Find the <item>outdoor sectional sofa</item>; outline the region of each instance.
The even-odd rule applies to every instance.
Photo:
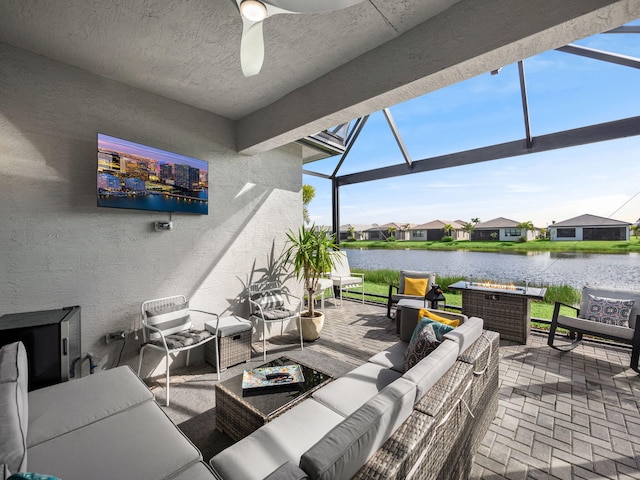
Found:
[[[409,343],[402,340],[388,349],[373,356],[364,364],[318,390],[312,396],[212,458],[209,464],[223,480],[279,479],[371,479],[386,478],[459,479],[468,477],[473,461],[473,456],[497,411],[498,375],[498,333],[483,330],[483,320],[439,311],[440,315],[464,319],[461,326],[450,332],[437,348],[408,371],[404,372],[404,353]],[[418,309],[403,311],[404,321],[417,321]]]
[[[123,366],[71,381],[27,392],[28,376],[27,353],[22,343],[18,342],[0,348],[0,465],[0,478],[5,478],[8,473],[33,472],[68,480],[105,479],[150,479],[202,480],[215,478],[196,447],[189,441],[164,413],[147,387],[129,367]]]

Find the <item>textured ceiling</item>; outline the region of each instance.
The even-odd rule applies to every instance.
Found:
[[[264,21],[265,59],[261,73],[248,79],[242,75],[239,56],[242,26],[235,0],[0,0],[0,41],[49,58],[237,121],[237,150],[246,153],[270,149],[337,124],[566,43],[614,27],[640,16],[640,3],[636,0],[453,0],[368,0],[343,10],[322,14],[273,16]]]
[[[261,73],[257,77],[243,78],[239,58],[242,22],[234,0],[21,0],[2,2],[0,21],[0,42],[7,43],[124,83],[204,109],[235,120],[266,106],[288,93],[379,45],[388,41],[449,6],[458,0],[367,1],[344,10],[323,14],[301,15],[275,15],[264,22],[265,60]]]

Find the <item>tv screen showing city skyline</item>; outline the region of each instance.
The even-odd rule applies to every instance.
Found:
[[[106,207],[201,214],[208,214],[208,162],[98,133],[97,185],[98,207]]]

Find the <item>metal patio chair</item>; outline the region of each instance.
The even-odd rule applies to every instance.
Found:
[[[638,364],[640,353],[640,291],[584,287],[579,308],[559,302],[555,303],[551,325],[548,338],[548,345],[557,350],[564,352],[572,350],[581,343],[584,334],[591,335],[631,345],[632,349],[630,367],[639,374]],[[563,328],[569,330],[571,343],[559,345],[555,343],[558,328]],[[575,316],[560,314],[561,305],[575,310]]]
[[[250,308],[250,319],[257,321],[262,322],[263,355],[263,359],[266,360],[266,328],[268,324],[280,322],[282,336],[284,323],[291,320],[295,321],[299,331],[301,350],[303,350],[303,342],[302,329],[299,324],[303,302],[301,298],[289,293],[277,282],[270,282],[262,284],[252,284],[248,286],[247,292]]]
[[[184,295],[177,295],[143,302],[141,308],[143,335],[143,342],[139,355],[138,376],[140,376],[144,353],[147,348],[158,350],[164,353],[166,361],[166,406],[169,406],[170,396],[170,365],[169,360],[170,356],[185,351],[187,352],[186,365],[189,366],[190,350],[211,341],[215,341],[216,351],[216,362],[217,380],[220,380],[219,356],[217,339],[218,335],[219,318],[217,314],[196,310],[190,310],[188,301]],[[216,319],[215,332],[193,329],[191,315],[195,312]]]

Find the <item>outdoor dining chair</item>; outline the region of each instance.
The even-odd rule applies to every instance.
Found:
[[[579,308],[558,302],[555,303],[551,325],[548,338],[548,345],[557,350],[565,352],[572,350],[581,343],[584,335],[590,335],[630,345],[632,349],[630,367],[639,374],[638,364],[640,353],[640,291],[584,287],[582,291],[580,304]],[[557,328],[563,328],[569,330],[571,343],[556,344]],[[562,306],[575,310],[574,316],[559,313]]]
[[[301,350],[303,350],[303,342],[302,329],[298,323],[300,320],[302,305],[302,299],[288,292],[277,282],[269,282],[265,283],[252,284],[247,287],[247,294],[250,307],[250,319],[254,321],[262,323],[263,359],[266,360],[266,336],[267,326],[273,323],[280,322],[282,336],[284,323],[290,321],[294,321],[298,327],[300,339]]]
[[[364,273],[359,273],[351,272],[346,252],[342,251],[331,252],[335,257],[334,265],[329,276],[333,281],[334,288],[336,288],[339,292],[340,305],[342,305],[343,289],[348,290],[360,290],[362,297],[362,303],[364,303]]]
[[[150,348],[164,352],[166,364],[166,399],[165,406],[169,406],[170,398],[170,356],[183,351],[187,351],[186,366],[189,366],[190,353],[192,349],[211,341],[215,342],[217,380],[220,380],[219,356],[217,339],[218,335],[219,318],[217,314],[189,308],[189,303],[184,295],[177,295],[143,302],[141,308],[143,335],[143,342],[139,355],[138,376],[140,376],[145,349]],[[194,313],[198,315],[202,314],[205,321],[215,318],[215,333],[208,330],[198,330],[193,328],[192,317]]]

